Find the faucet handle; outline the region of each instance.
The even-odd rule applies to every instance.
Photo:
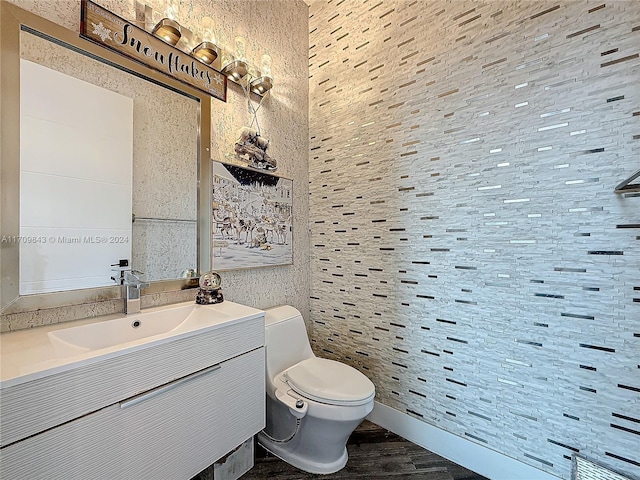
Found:
[[[109,265],[113,267],[119,267],[111,270],[117,271],[120,271],[126,269],[126,267],[129,267],[129,260],[127,259],[121,259],[116,263]]]
[[[129,259],[120,259],[118,262],[110,265],[112,267],[117,267],[110,270],[118,273],[118,275],[111,276],[111,278],[115,283],[119,285],[123,285],[125,281],[125,271],[127,271],[129,266]]]

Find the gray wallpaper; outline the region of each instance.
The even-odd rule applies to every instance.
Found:
[[[570,455],[576,452],[632,475],[640,476],[640,193],[614,194],[613,187],[640,167],[640,2],[623,1],[379,1],[332,0],[310,2],[310,206],[313,342],[320,355],[345,361],[367,374],[377,386],[377,400],[423,421],[561,477],[570,477]]]

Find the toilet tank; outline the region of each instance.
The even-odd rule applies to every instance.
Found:
[[[303,318],[300,312],[292,306],[279,306],[266,310],[265,322],[266,332],[265,340],[266,350],[266,371],[268,383],[272,381],[275,376],[287,368],[303,360],[315,356],[312,352]]]

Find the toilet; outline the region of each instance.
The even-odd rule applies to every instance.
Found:
[[[293,466],[310,473],[321,474],[333,473],[343,468],[348,458],[346,443],[350,435],[354,430],[372,410],[374,405],[375,387],[367,377],[354,368],[336,361],[316,357],[311,350],[303,318],[298,310],[290,306],[280,306],[266,310],[266,427],[258,436],[258,442],[267,450]]]

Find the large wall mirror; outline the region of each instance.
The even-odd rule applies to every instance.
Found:
[[[206,206],[211,204],[209,188],[199,189],[200,180],[207,186],[210,178],[209,146],[210,97],[190,87],[85,40],[75,33],[2,1],[1,30],[2,207],[1,306],[3,314],[118,298],[122,294],[111,277],[118,276],[112,265],[127,258],[131,268],[144,272],[143,278],[151,282],[150,293],[182,288],[190,284],[184,273],[209,269],[210,261],[208,234],[210,222]]]

